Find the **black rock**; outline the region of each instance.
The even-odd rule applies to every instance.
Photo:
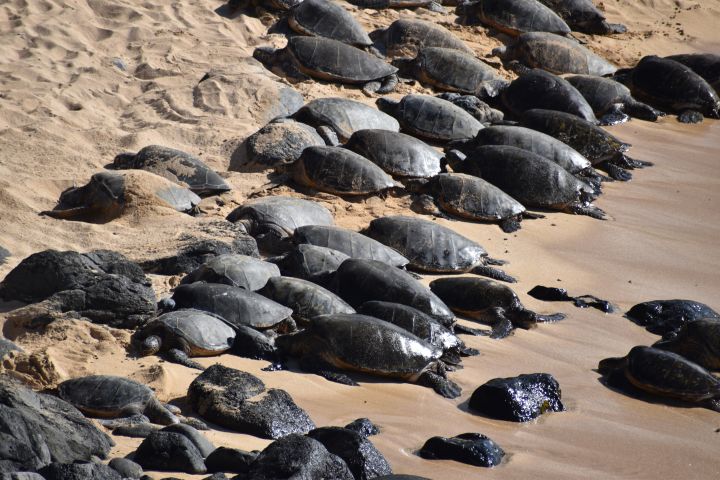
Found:
[[[94,456],[105,458],[113,445],[112,439],[100,431],[76,409],[66,402],[54,396],[36,393],[29,389],[6,378],[0,377],[0,471],[6,472],[21,471],[33,471],[49,464],[53,461],[61,463],[70,463],[76,460],[89,460]]]
[[[482,467],[492,467],[500,464],[505,453],[497,444],[486,436],[476,433],[467,433],[449,438],[437,436],[428,439],[419,452],[420,456],[427,459],[443,459],[454,460],[459,462]]]
[[[106,465],[99,463],[87,462],[89,463],[72,463],[68,464],[58,463],[53,463],[37,471],[47,480],[85,480],[92,479],[115,480],[122,480],[123,478],[117,471]]]
[[[45,480],[43,476],[37,473],[33,472],[18,472],[8,473],[4,472],[0,461],[0,480]]]
[[[202,455],[193,442],[184,435],[179,433],[159,431],[152,434],[143,441],[135,452],[134,460],[145,469],[168,471],[176,471],[195,474],[201,474],[207,472]]]
[[[138,464],[126,458],[113,458],[108,465],[120,474],[122,478],[139,479],[143,476],[143,468]]]
[[[384,457],[365,436],[351,430],[339,427],[323,427],[310,431],[307,435],[323,444],[329,452],[339,457],[346,463],[356,480],[365,480],[392,473],[390,466]]]
[[[353,430],[361,435],[366,437],[376,435],[380,432],[379,428],[374,424],[367,418],[359,418],[345,426],[346,429]]]
[[[707,305],[691,300],[677,300],[657,300],[640,303],[634,306],[626,313],[626,317],[655,334],[666,336],[677,333],[683,325],[691,321],[703,318],[720,318],[720,314]]]
[[[316,427],[306,412],[296,405],[288,393],[279,389],[271,389],[266,392],[263,382],[250,374],[216,364],[206,370],[191,383],[188,392],[188,400],[193,409],[204,419],[233,430],[266,438],[278,438],[293,433],[306,433]]]
[[[166,275],[178,275],[190,272],[198,268],[213,257],[224,254],[240,254],[260,258],[256,240],[248,235],[239,235],[231,243],[214,240],[201,240],[186,246],[179,250],[176,255],[149,260],[139,264],[145,272]]]
[[[332,454],[319,442],[311,438],[296,434],[290,434],[272,443],[261,452],[251,466],[247,474],[235,477],[239,480],[278,480],[282,479],[307,480],[331,479],[336,480],[354,480],[354,477],[343,460]]]
[[[277,360],[277,350],[273,342],[269,337],[254,329],[246,326],[236,326],[236,336],[230,352],[241,357],[255,359],[262,359],[272,361]]]
[[[130,437],[133,438],[146,438],[151,434],[159,430],[159,427],[151,423],[136,423],[138,424],[120,425],[112,430],[113,435]]]
[[[221,472],[244,473],[248,471],[250,466],[257,456],[257,452],[248,452],[236,449],[223,447],[219,447],[210,454],[205,460],[208,472]]]
[[[174,424],[163,428],[159,431],[166,432],[174,432],[183,435],[187,438],[197,447],[203,458],[207,457],[211,453],[215,450],[215,446],[198,431],[190,425],[182,424]]]
[[[550,374],[540,373],[520,375],[517,377],[492,379],[474,391],[469,402],[469,407],[492,418],[520,422],[531,420],[548,411],[558,412],[565,410],[561,400],[561,392],[559,384]]]

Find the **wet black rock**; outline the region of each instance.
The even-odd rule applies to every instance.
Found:
[[[323,444],[329,452],[341,458],[347,465],[356,480],[365,480],[392,473],[390,466],[384,457],[366,437],[354,431],[340,427],[323,427],[310,431],[307,435]]]
[[[500,464],[505,453],[496,443],[486,436],[476,433],[467,433],[448,438],[439,436],[432,437],[425,443],[419,452],[420,456],[427,459],[443,459],[454,460],[459,462],[482,467],[492,467]]]
[[[374,424],[367,418],[359,418],[345,426],[346,429],[353,430],[361,435],[366,437],[376,435],[380,432],[379,428]]]
[[[549,287],[537,285],[527,293],[537,299],[545,301],[565,301],[572,302],[577,308],[586,308],[590,307],[595,308],[606,313],[613,313],[616,309],[610,302],[588,294],[575,297],[569,295],[566,289],[555,287]]]
[[[184,435],[179,433],[159,431],[152,434],[143,441],[135,452],[134,460],[145,469],[168,471],[175,471],[196,474],[206,473],[207,470],[203,460],[203,456],[193,442]]]
[[[248,452],[232,448],[222,447],[217,447],[205,460],[208,472],[222,472],[245,473],[249,470],[250,466],[255,460],[258,454],[257,452]]]
[[[105,458],[113,445],[112,439],[100,431],[76,409],[66,402],[54,396],[37,393],[7,378],[0,377],[0,472],[33,471],[54,462],[70,463],[76,460],[89,460],[94,456]]]
[[[665,336],[678,332],[682,326],[691,321],[703,318],[720,318],[720,314],[705,304],[690,300],[674,299],[676,300],[657,300],[640,303],[634,306],[626,313],[626,317],[639,325],[644,327],[652,333]]]
[[[316,426],[305,411],[296,405],[288,393],[279,389],[270,389],[265,392],[265,387],[261,380],[251,374],[216,364],[206,370],[191,383],[188,392],[188,400],[193,409],[206,420],[236,431],[266,438],[278,438],[293,433],[306,433]]]
[[[475,390],[470,398],[469,405],[471,409],[493,418],[510,421],[523,422],[531,420],[548,411],[556,412],[563,411],[564,407],[561,401],[561,392],[559,384],[550,374],[540,373],[520,375],[516,377],[492,379]]]
[[[237,332],[230,352],[241,357],[255,359],[262,359],[271,361],[275,361],[277,357],[277,350],[273,342],[269,337],[258,331],[252,328],[244,326],[236,326]]]
[[[141,466],[133,461],[126,458],[113,458],[108,465],[120,474],[122,478],[137,479],[141,478],[143,474],[143,470]]]
[[[176,255],[149,260],[139,264],[145,272],[166,275],[178,275],[190,272],[198,268],[212,258],[224,254],[240,254],[259,258],[259,252],[255,239],[248,235],[240,235],[231,242],[226,242],[215,240],[201,240],[186,246],[179,250]]]

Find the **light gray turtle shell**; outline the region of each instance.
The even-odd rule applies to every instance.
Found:
[[[232,345],[236,332],[231,326],[219,317],[200,310],[192,309],[182,309],[163,314],[144,326],[139,333],[139,339],[158,333],[163,339],[163,346],[167,341],[169,335],[185,340],[190,349],[190,356],[214,355],[221,353],[229,349]]]
[[[202,281],[230,285],[254,291],[262,288],[270,277],[281,275],[279,269],[275,264],[244,255],[230,254],[224,254],[213,258],[183,278],[181,284],[187,284]]]
[[[490,221],[495,221],[513,217],[522,214],[525,210],[524,206],[507,194],[487,181],[477,177],[460,173],[443,173],[433,179],[436,198],[441,208],[448,213],[473,220]]]
[[[291,28],[297,32],[305,35],[325,37],[343,42],[353,46],[364,47],[374,44],[366,32],[352,14],[334,2],[327,0],[304,0],[303,2],[291,9],[288,22]]]
[[[271,278],[263,289],[259,293],[276,302],[292,309],[295,318],[308,321],[319,315],[342,313],[355,313],[354,309],[337,295],[318,285],[309,281],[297,278],[280,276]]]
[[[528,32],[550,32],[564,35],[570,32],[570,28],[554,11],[536,0],[479,0],[470,4],[468,10],[477,17],[480,22],[509,35],[515,36]]]
[[[64,381],[58,387],[58,393],[61,398],[74,406],[84,413],[95,417],[113,417],[118,415],[126,408],[135,406],[141,412],[154,397],[154,393],[150,388],[137,382],[123,377],[103,375],[93,375]]]
[[[404,130],[412,134],[433,140],[446,141],[473,138],[484,127],[481,123],[464,110],[448,101],[428,95],[406,95],[400,102],[396,112],[396,117]]]
[[[297,227],[307,225],[334,225],[334,218],[328,209],[316,202],[293,197],[281,196],[268,196],[248,202],[234,210],[228,215],[227,219],[232,222],[244,221],[250,235],[269,230],[277,233],[283,237],[291,236]]]

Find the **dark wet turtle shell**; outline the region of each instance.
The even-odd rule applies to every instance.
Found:
[[[533,32],[520,35],[510,47],[497,49],[494,53],[499,53],[505,60],[516,60],[530,68],[539,68],[558,75],[566,73],[602,75],[613,74],[618,68],[587,49],[574,40],[550,33],[542,32]]]
[[[320,285],[326,286],[332,275],[337,270],[341,263],[351,257],[346,254],[337,250],[325,247],[307,244],[301,244],[295,246],[283,256],[268,260],[278,265],[283,276],[290,276],[300,278],[311,281]]]
[[[432,47],[449,48],[473,54],[472,50],[461,40],[448,30],[440,26],[430,22],[412,19],[400,19],[393,22],[386,30],[382,31],[386,48],[387,55],[391,57],[415,55],[421,49],[425,47]]]
[[[300,333],[278,337],[276,343],[280,349],[294,356],[319,355],[322,359],[339,368],[410,380],[415,379],[440,358],[442,351],[426,342],[402,328],[379,319],[359,314],[336,314],[315,317],[307,328]]]
[[[359,47],[364,47],[372,45],[372,41],[353,15],[341,6],[331,1],[325,0],[306,0],[291,9],[288,21],[291,28],[301,34],[328,38]]]
[[[667,59],[673,60],[683,64],[690,68],[704,79],[709,84],[710,84],[720,96],[720,55],[709,53],[695,53],[693,54],[681,54],[668,56]]]
[[[533,69],[521,75],[510,84],[501,94],[502,102],[511,114],[520,117],[524,111],[535,109],[544,109],[562,111],[575,115],[592,123],[597,123],[597,119],[591,107],[579,91],[563,78],[540,69]]]
[[[309,281],[297,278],[280,276],[271,278],[259,293],[272,300],[292,309],[294,315],[296,319],[307,321],[319,315],[342,313],[355,313],[354,309],[338,296],[323,287]]]
[[[396,119],[377,109],[356,101],[342,98],[327,97],[313,100],[303,107],[294,115],[295,119],[316,127],[328,126],[333,129],[341,141],[347,141],[355,131],[367,129],[381,129],[399,132],[399,125]]]
[[[359,308],[363,303],[373,300],[399,303],[413,307],[433,317],[445,325],[452,324],[454,316],[450,309],[436,295],[406,272],[379,261],[356,259],[349,259],[342,263],[335,275],[335,290],[337,294],[355,308]]]
[[[720,118],[720,99],[714,89],[699,75],[690,68],[679,62],[655,56],[645,56],[630,72],[628,81],[631,91],[640,99],[652,105],[678,113],[688,110],[698,111],[704,115],[713,118]]]
[[[107,418],[116,417],[129,407],[137,407],[138,411],[142,412],[147,404],[155,397],[153,391],[148,387],[132,380],[122,377],[103,375],[94,375],[63,381],[58,387],[58,393],[61,398],[76,407],[83,413],[94,417]]]
[[[671,300],[658,300],[643,302],[635,305],[626,313],[626,317],[653,333],[664,336],[676,333],[687,323],[704,318],[720,319],[720,314],[707,305],[693,300],[673,299]]]
[[[336,81],[353,84],[363,84],[373,80],[377,80],[396,73],[397,69],[383,60],[369,53],[336,40],[326,38],[297,36],[290,39],[286,48],[299,63],[301,72],[319,79]]]
[[[235,335],[235,330],[227,323],[219,317],[203,311],[194,309],[184,309],[163,314],[145,326],[135,334],[137,340],[142,340],[151,335],[159,335],[162,339],[161,350],[173,348],[178,344],[178,340],[185,343],[189,349],[186,353],[190,356],[208,356],[217,355],[228,350],[232,345]]]
[[[531,152],[510,146],[488,145],[476,148],[460,165],[453,166],[454,170],[483,178],[502,190],[527,207],[539,207],[565,211],[569,205],[591,200],[596,195],[591,187],[568,172],[557,164]]]
[[[347,2],[360,8],[379,10],[389,8],[398,9],[423,7],[431,10],[436,3],[432,0],[350,0]]]
[[[409,64],[412,68],[412,75],[422,82],[442,90],[467,94],[476,94],[485,97],[495,97],[501,89],[509,83],[497,74],[496,70],[474,56],[463,51],[450,48],[426,47],[421,49],[414,60],[398,60],[396,65],[402,65]]]
[[[522,204],[492,184],[478,177],[460,173],[445,173],[439,175],[431,180],[431,187],[435,197],[441,209],[447,213],[472,220],[489,221],[497,221],[521,215],[525,210]]]
[[[398,103],[385,98],[378,99],[377,103],[380,109],[385,111],[397,118],[403,130],[413,135],[437,141],[447,141],[473,138],[483,127],[481,123],[464,110],[450,102],[439,98],[427,95],[406,95]]]
[[[453,312],[473,318],[479,318],[486,310],[496,307],[508,312],[520,311],[524,309],[518,297],[513,290],[505,285],[491,280],[475,277],[450,277],[435,280],[430,283],[430,289],[449,306]]]
[[[304,149],[309,146],[326,145],[314,128],[299,122],[287,121],[269,123],[249,137],[246,142],[245,150],[248,164],[270,167],[291,163],[297,160]]]
[[[716,371],[720,370],[720,318],[704,318],[688,322],[673,336],[655,343],[652,347],[674,352],[707,369]]]
[[[616,24],[610,24],[605,21],[605,16],[596,7],[591,0],[537,0],[541,3],[550,8],[562,18],[572,30],[585,33],[594,34],[624,33],[627,29],[624,25]]]
[[[319,146],[306,148],[298,160],[292,167],[292,178],[296,183],[325,192],[341,195],[365,195],[379,192],[399,186],[393,179],[378,166],[363,156],[341,147]]]
[[[577,173],[591,166],[590,162],[576,150],[559,140],[542,132],[528,128],[515,126],[494,125],[481,130],[475,138],[466,144],[457,148],[467,155],[475,148],[485,145],[503,145],[517,147],[539,155],[556,163],[571,173]]]
[[[136,154],[121,154],[116,157],[110,168],[123,169],[142,169],[158,175],[181,185],[187,185],[190,190],[199,195],[204,196],[219,194],[230,190],[229,186],[220,176],[197,157],[179,150],[156,145],[150,145],[142,149]]]
[[[613,79],[590,75],[577,75],[564,78],[581,93],[591,107],[598,118],[615,110],[620,106],[622,111],[632,116],[646,120],[655,121],[659,113],[647,105],[637,101],[633,98],[629,89]]]
[[[476,17],[481,23],[485,25],[512,36],[516,36],[528,32],[548,32],[563,35],[570,33],[570,28],[554,11],[536,0],[479,0],[474,2],[469,2],[458,7],[456,13],[462,17]]]
[[[254,291],[262,288],[270,277],[281,275],[278,268],[275,264],[244,255],[227,254],[217,256],[184,277],[180,283],[188,284],[200,281],[230,285]]]
[[[398,251],[410,260],[409,267],[423,271],[438,273],[447,272],[464,272],[483,262],[482,258],[487,256],[485,249],[477,243],[435,222],[414,217],[402,216],[389,216],[373,220],[366,231],[367,235]]]
[[[258,329],[272,328],[292,316],[292,310],[257,293],[233,286],[213,283],[197,282],[192,284],[180,285],[174,289],[172,298],[175,302],[177,308],[188,309],[195,309],[209,312],[221,317],[230,324],[238,327],[247,326]]]
[[[401,133],[377,129],[369,129],[355,132],[344,146],[368,159],[377,165],[390,175],[401,177],[430,177],[439,173],[442,154],[432,147],[414,137]]]
[[[398,267],[402,267],[408,264],[409,260],[396,251],[371,238],[357,232],[333,226],[306,226],[296,229],[293,239],[294,244],[307,244],[334,249],[346,254],[351,258],[356,259],[377,260],[386,264]]]

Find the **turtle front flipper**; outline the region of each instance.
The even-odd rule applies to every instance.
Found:
[[[205,367],[190,358],[187,353],[182,350],[174,348],[170,348],[165,353],[165,357],[168,361],[182,365],[191,368],[201,370],[205,370]]]
[[[630,181],[632,178],[632,174],[625,169],[611,162],[606,160],[595,165],[605,171],[606,171],[611,179],[621,181]]]
[[[145,415],[140,413],[136,413],[128,416],[122,416],[121,418],[107,419],[97,419],[98,423],[111,430],[122,427],[128,428],[136,426],[150,423],[150,419]]]
[[[499,307],[493,307],[485,311],[483,315],[482,321],[492,326],[492,333],[490,334],[490,338],[495,339],[501,339],[511,335],[515,327],[514,323],[506,316],[505,310]]]
[[[691,124],[700,123],[704,120],[703,114],[697,111],[693,110],[686,110],[677,115],[677,120],[682,123]]]
[[[633,100],[625,101],[625,109],[628,114],[635,118],[648,121],[657,121],[658,117],[665,116],[665,113],[655,109],[647,104]]]
[[[325,142],[329,146],[336,146],[340,145],[340,141],[334,129],[327,125],[323,125],[316,128],[317,131],[320,136]]]
[[[300,366],[303,371],[316,374],[332,382],[338,383],[351,386],[358,386],[359,384],[348,376],[340,371],[320,357],[312,355],[304,356],[300,359]]]
[[[711,410],[718,412],[720,412],[720,397],[716,398],[710,399],[705,402],[705,407]]]
[[[600,123],[599,124],[603,126],[608,126],[615,125],[627,122],[630,118],[628,114],[624,112],[621,105],[614,104],[611,109],[599,118]]]
[[[459,397],[462,392],[462,388],[458,385],[450,380],[430,371],[426,371],[417,379],[417,384],[420,385],[432,388],[437,393],[445,398],[452,399]]]
[[[458,323],[453,326],[453,331],[456,335],[459,334],[464,334],[476,336],[490,336],[491,334],[490,330],[477,329],[465,326]]]
[[[160,402],[155,397],[148,402],[145,408],[144,414],[154,423],[162,425],[169,425],[179,423],[180,419]]]
[[[605,212],[601,209],[595,206],[591,205],[586,205],[578,203],[574,203],[567,206],[567,212],[572,214],[579,215],[583,215],[591,217],[600,220],[606,220],[606,216]]]
[[[503,271],[486,265],[480,265],[473,267],[470,273],[509,283],[516,283],[517,280]]]

